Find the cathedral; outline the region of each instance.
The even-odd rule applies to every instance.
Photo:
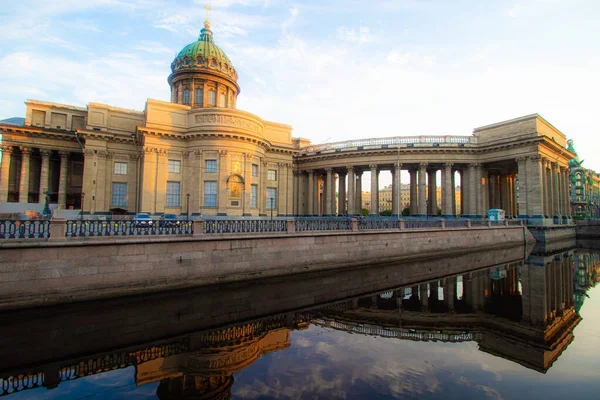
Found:
[[[64,209],[81,209],[85,214],[104,215],[119,215],[141,212],[159,214],[226,216],[293,215],[293,156],[301,146],[307,145],[308,141],[291,138],[292,126],[264,120],[253,114],[236,109],[237,98],[240,92],[237,72],[229,58],[215,43],[208,19],[197,40],[184,47],[173,60],[168,81],[171,91],[171,102],[148,99],[142,112],[91,102],[85,108],[69,105],[31,100],[26,101],[26,118],[23,126],[0,123],[3,153],[0,180],[0,202],[44,203],[46,199]]]

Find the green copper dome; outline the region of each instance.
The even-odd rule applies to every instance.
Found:
[[[189,44],[182,49],[178,54],[171,66],[173,72],[189,69],[211,69],[218,73],[227,75],[237,80],[237,74],[230,60],[224,52],[214,42],[212,33],[209,22],[205,22],[204,26],[197,41]]]

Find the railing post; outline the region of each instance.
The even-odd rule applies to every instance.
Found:
[[[197,218],[193,220],[192,229],[193,233],[193,237],[200,237],[204,236],[204,227],[205,221],[201,218]]]
[[[492,226],[492,221],[490,220],[487,221],[487,226],[491,228]]]
[[[288,219],[287,222],[287,233],[295,233],[295,220],[293,219]]]
[[[471,220],[467,219],[466,221],[467,225],[467,228],[471,228]]]
[[[50,240],[64,240],[66,236],[67,222],[64,218],[54,218],[50,220],[49,237]]]
[[[442,219],[441,222],[441,229],[445,229],[446,228],[446,224],[445,220]]]
[[[402,219],[400,219],[399,222],[399,228],[400,230],[404,230],[405,228],[405,221]]]
[[[504,225],[508,227],[509,226],[509,222],[506,218],[504,221]]]
[[[358,220],[356,218],[352,218],[351,221],[352,232],[357,232],[359,231],[358,224]]]

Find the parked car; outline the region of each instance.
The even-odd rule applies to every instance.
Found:
[[[159,225],[162,227],[172,227],[179,226],[180,222],[177,216],[173,214],[166,214],[162,215],[159,221]]]
[[[153,221],[151,216],[149,214],[143,213],[137,213],[133,219],[133,225],[136,227],[149,227],[153,225]]]

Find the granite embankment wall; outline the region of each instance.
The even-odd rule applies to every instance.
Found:
[[[600,220],[575,220],[576,226],[576,235],[578,240],[588,240],[592,239],[600,240]]]
[[[183,237],[63,239],[43,242],[13,241],[3,242],[0,251],[0,309],[45,305],[160,291],[273,276],[289,275],[303,272],[452,255],[468,252],[521,245],[535,241],[525,227],[499,227],[492,228],[403,231],[379,231],[311,234],[263,235],[215,237]]]

